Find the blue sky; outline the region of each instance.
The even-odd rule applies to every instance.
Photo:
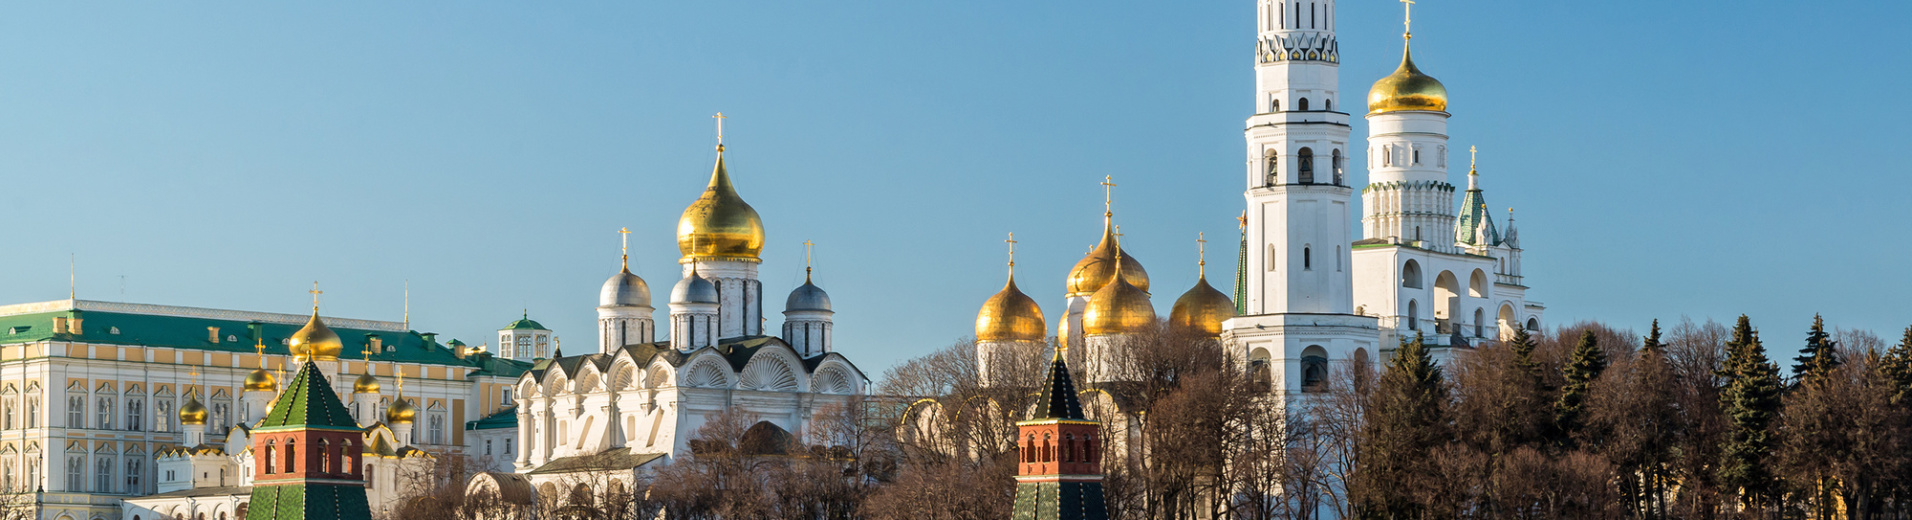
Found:
[[[817,280],[835,299],[839,348],[872,374],[969,334],[977,305],[1002,285],[1005,232],[1018,234],[1020,285],[1056,315],[1067,268],[1097,239],[1104,174],[1117,179],[1116,214],[1128,250],[1150,270],[1161,312],[1195,280],[1195,234],[1215,237],[1217,286],[1232,274],[1243,120],[1252,110],[1253,1],[637,2],[17,3],[0,8],[0,171],[4,171],[10,254],[0,255],[0,302],[64,298],[69,253],[77,257],[80,298],[303,313],[311,281],[322,282],[328,315],[398,320],[408,279],[416,327],[480,343],[526,308],[580,351],[592,349],[596,289],[616,268],[619,227],[631,228],[634,269],[653,284],[659,308],[675,278],[674,221],[705,183],[713,156],[712,112],[727,113],[730,171],[769,229],[762,275],[773,313],[803,276],[802,241],[817,242]],[[1416,62],[1450,89],[1453,143],[1479,146],[1489,206],[1518,208],[1528,280],[1555,324],[1590,318],[1642,329],[1651,318],[1752,316],[1774,350],[1792,351],[1816,311],[1837,326],[1874,329],[1891,339],[1908,323],[1904,194],[1912,191],[1903,155],[1910,56],[1899,37],[1912,7],[1900,2],[1423,1],[1416,8]],[[1383,0],[1340,2],[1341,87],[1351,99],[1398,63],[1400,4]],[[1366,182],[1357,153],[1353,182]]]

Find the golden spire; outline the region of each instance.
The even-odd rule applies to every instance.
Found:
[[[1198,279],[1205,279],[1205,233],[1198,232]]]
[[[621,249],[621,267],[622,271],[628,273],[628,236],[629,232],[627,226],[619,230],[622,242]]]

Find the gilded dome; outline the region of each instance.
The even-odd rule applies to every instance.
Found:
[[[202,426],[206,424],[209,413],[207,408],[197,399],[195,395],[189,395],[185,404],[181,406],[178,413],[181,425],[187,425]]]
[[[393,402],[388,409],[386,415],[386,420],[387,424],[411,424],[414,422],[416,411],[415,407],[407,400],[401,397]]]
[[[354,382],[353,387],[353,393],[376,394],[380,393],[381,389],[381,385],[378,379],[370,373],[360,375]]]
[[[289,348],[296,361],[301,363],[307,360],[320,361],[336,361],[344,348],[339,336],[323,323],[316,310],[305,326],[291,336],[288,341]]]
[[[707,189],[699,198],[684,210],[677,228],[677,242],[684,258],[725,258],[757,260],[764,244],[765,234],[762,222],[756,211],[737,194],[725,169],[722,146]]]
[[[1092,294],[1083,312],[1083,334],[1088,335],[1104,335],[1142,332],[1155,325],[1156,315],[1148,292],[1127,281],[1127,273],[1119,273],[1106,285]]]
[[[253,370],[244,380],[243,385],[244,391],[262,391],[277,392],[277,382],[273,375],[264,368]]]
[[[1067,291],[1069,296],[1079,296],[1094,293],[1106,286],[1115,278],[1118,256],[1124,258],[1119,264],[1123,278],[1140,290],[1146,293],[1149,288],[1149,277],[1139,262],[1122,251],[1106,214],[1105,215],[1105,228],[1101,240],[1093,250],[1073,267],[1067,280]]]
[[[1403,60],[1396,71],[1374,83],[1368,95],[1369,115],[1400,111],[1434,111],[1443,112],[1447,110],[1448,95],[1442,83],[1418,70],[1411,59],[1411,49],[1404,48]]]
[[[1047,333],[1045,319],[1038,304],[1030,297],[1020,291],[1015,284],[1012,272],[1004,288],[986,300],[976,317],[975,334],[978,341],[1040,342],[1044,340]]]
[[[1225,294],[1214,288],[1207,282],[1204,275],[1199,277],[1196,285],[1178,298],[1173,306],[1169,320],[1172,329],[1191,332],[1205,337],[1216,338],[1221,336],[1223,321],[1236,316],[1235,304]]]

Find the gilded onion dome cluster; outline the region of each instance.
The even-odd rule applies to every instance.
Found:
[[[1118,262],[1123,253],[1112,225],[1112,212],[1105,211],[1105,224],[1101,240],[1090,252],[1071,269],[1067,283],[1067,291],[1070,296],[1088,295],[1098,291],[1114,281],[1118,270],[1127,282],[1145,292],[1149,289],[1149,277],[1139,262],[1130,259]]]
[[[1113,279],[1092,294],[1083,313],[1083,334],[1088,335],[1109,335],[1135,333],[1145,331],[1156,324],[1157,316],[1147,290],[1128,281],[1128,275],[1123,269],[1124,257],[1118,253],[1115,258]]]

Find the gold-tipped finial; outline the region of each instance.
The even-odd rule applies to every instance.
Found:
[[[403,315],[403,326],[406,330],[410,330],[409,325],[409,281],[407,278],[404,282]]]
[[[1112,216],[1112,188],[1118,185],[1112,182],[1112,176],[1105,175],[1105,180],[1101,184],[1105,189],[1105,218]]]
[[[313,281],[313,289],[309,291],[313,299],[313,311],[315,315],[318,313],[319,305],[319,296],[324,292],[318,289],[318,281]]]
[[[1413,0],[1399,0],[1405,5],[1404,16],[1404,39],[1411,39],[1411,8],[1416,2]]]
[[[1205,233],[1198,231],[1198,278],[1205,278],[1205,245],[1207,241],[1205,239]]]
[[[1008,262],[1009,274],[1013,279],[1015,263],[1014,257],[1015,255],[1015,244],[1018,243],[1014,238],[1013,232],[1009,232],[1007,238],[1004,242],[1008,244]]]
[[[1124,236],[1120,229],[1120,225],[1116,225],[1113,229],[1113,236],[1118,238]],[[1119,261],[1120,251],[1117,252]]]
[[[1238,229],[1246,230],[1245,229],[1248,221],[1245,210],[1238,218]]]
[[[806,283],[810,283],[810,278],[813,262],[813,249],[815,244],[811,240],[807,240],[802,243],[805,247],[806,273]]]
[[[69,300],[76,300],[76,255],[71,253],[69,254]]]
[[[1470,146],[1470,172],[1474,170],[1477,164],[1477,146]]]
[[[259,337],[255,346],[255,349],[259,357],[260,367],[262,369],[266,369],[267,365],[264,352],[265,348],[263,344],[263,337]]]
[[[719,112],[712,117],[716,119],[717,137],[717,149],[720,153],[724,150],[723,137],[723,128],[724,120],[728,118]]]
[[[618,232],[621,236],[621,266],[622,270],[628,272],[628,236],[629,232],[627,227],[622,227]]]

